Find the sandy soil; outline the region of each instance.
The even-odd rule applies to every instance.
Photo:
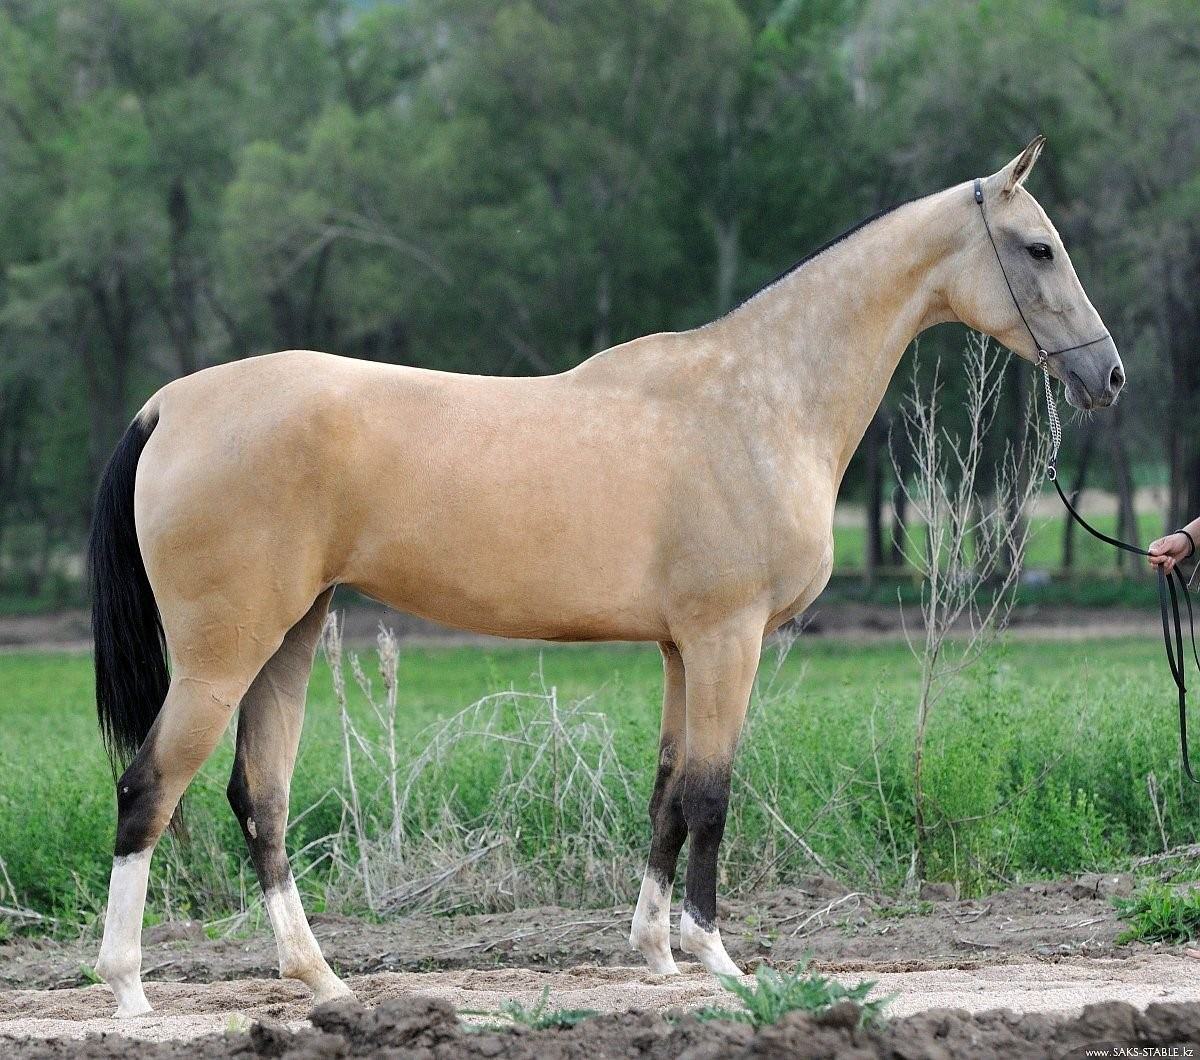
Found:
[[[978,1012],[1004,1007],[1020,1013],[1040,1012],[1077,1013],[1099,1001],[1123,1001],[1141,1009],[1152,1003],[1200,1002],[1200,962],[1174,955],[1146,955],[1126,960],[1068,959],[1054,962],[1012,963],[967,969],[943,968],[900,972],[834,973],[849,986],[867,978],[876,982],[875,996],[892,996],[887,1012],[902,1017],[936,1007]],[[295,1029],[306,1025],[310,1002],[302,987],[277,980],[250,979],[204,983],[155,983],[146,990],[156,1014],[122,1022],[112,1019],[112,995],[102,986],[52,991],[11,991],[0,994],[0,1037],[76,1039],[107,1032],[150,1041],[183,1040],[230,1030],[248,1030],[253,1020],[273,1020]],[[418,973],[382,973],[348,979],[359,1001],[368,1007],[417,995],[440,999],[476,1022],[501,1020],[502,1005],[511,1000],[531,1008],[548,986],[554,1007],[612,1012],[679,1009],[692,1010],[705,1005],[728,1005],[729,997],[715,980],[695,964],[682,966],[679,977],[652,976],[639,968],[582,965],[559,971],[489,969]]]
[[[1022,885],[979,900],[957,900],[947,885],[927,885],[918,898],[891,898],[852,891],[828,877],[810,876],[793,886],[746,899],[721,901],[722,932],[731,956],[748,968],[761,960],[788,963],[810,956],[840,970],[900,971],[937,966],[962,968],[1020,958],[1041,960],[1070,956],[1118,956],[1136,952],[1113,944],[1122,927],[1113,912],[1112,897],[1132,893],[1132,877],[1116,874]],[[542,907],[511,912],[451,917],[419,914],[378,924],[332,915],[313,917],[314,930],[330,963],[343,974],[513,967],[547,971],[577,965],[626,966],[632,963],[627,938],[633,908],[593,909]],[[150,927],[143,936],[143,973],[146,980],[201,982],[236,979],[270,979],[276,974],[276,949],[268,932],[213,940],[193,921]],[[93,938],[72,942],[31,939],[0,944],[0,988],[42,989],[88,985],[84,968],[93,964],[98,943]]]
[[[763,960],[782,967],[811,954],[814,967],[847,983],[873,979],[878,994],[893,996],[889,1011],[896,1017],[947,1007],[975,1014],[1000,1007],[1027,1014],[1016,1026],[1023,1034],[1031,1013],[1075,1014],[1094,1001],[1117,1002],[1127,1025],[1132,1012],[1163,1003],[1194,1006],[1200,1028],[1200,964],[1176,950],[1118,946],[1111,899],[1132,889],[1128,875],[1093,876],[1016,887],[981,900],[961,901],[944,888],[930,887],[919,897],[900,900],[850,891],[832,879],[814,876],[791,888],[723,905],[724,934],[732,955],[749,971]],[[587,911],[549,907],[504,914],[449,917],[419,915],[378,925],[335,916],[316,918],[315,929],[326,953],[366,1007],[408,1025],[414,1017],[397,1013],[420,997],[440,1002],[419,1018],[437,1024],[444,1049],[464,1048],[456,1014],[483,1023],[509,1000],[531,1007],[549,986],[551,1007],[658,1013],[731,1003],[718,984],[694,964],[678,977],[655,977],[634,965],[626,940],[631,908]],[[215,1057],[245,1045],[253,1027],[271,1024],[280,1035],[327,1034],[308,1029],[309,999],[301,986],[274,978],[274,945],[265,933],[211,941],[195,923],[174,923],[146,931],[143,963],[155,1016],[115,1022],[108,988],[86,985],[96,941],[22,940],[0,945],[0,1054],[44,1056],[74,1055],[69,1049],[117,1049],[118,1034],[146,1041],[179,1042],[231,1032],[196,1045]],[[611,1027],[618,1053],[645,1030],[631,1017]],[[1059,1021],[1027,1024],[1057,1044],[1068,1031]],[[680,1033],[677,1022],[659,1021],[655,1043]],[[954,1031],[977,1037],[983,1024],[969,1023]],[[271,1056],[287,1050],[264,1040],[258,1044]],[[364,1040],[379,1045],[375,1024]],[[1014,1033],[1003,1022],[996,1034]]]

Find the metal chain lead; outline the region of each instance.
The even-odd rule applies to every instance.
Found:
[[[1057,476],[1057,460],[1062,438],[1061,425],[1056,403],[1053,394],[1048,363],[1048,355],[1045,350],[1039,349],[1039,365],[1042,371],[1046,403],[1051,435],[1052,449],[1048,460],[1047,475],[1053,481]]]

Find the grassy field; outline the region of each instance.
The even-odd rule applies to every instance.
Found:
[[[1004,881],[1119,866],[1131,856],[1198,839],[1200,796],[1181,785],[1173,700],[1157,642],[1126,639],[1077,643],[1021,642],[1003,646],[950,690],[933,715],[927,770],[935,823],[928,875],[977,891]],[[802,835],[824,868],[854,882],[894,888],[905,878],[911,846],[911,715],[917,668],[904,646],[799,642],[774,676],[764,668],[739,763],[723,876],[727,888],[778,882],[815,867],[787,830]],[[60,918],[63,931],[96,917],[104,901],[114,823],[112,782],[94,725],[89,659],[61,654],[0,654],[0,852],[16,893],[2,899]],[[612,875],[632,898],[648,838],[645,811],[655,756],[660,682],[658,654],[653,647],[564,646],[544,648],[410,648],[400,654],[397,733],[402,760],[425,747],[424,728],[494,690],[555,688],[560,707],[586,697],[609,726],[618,769],[602,781],[612,786]],[[214,918],[235,909],[254,893],[241,838],[223,798],[232,752],[228,738],[194,784],[188,812],[193,842],[156,861],[154,909]],[[328,793],[344,790],[342,734],[327,665],[320,663],[312,679],[307,722],[292,795],[293,814],[319,803],[292,831],[290,849],[309,846],[300,868],[342,824],[341,803]],[[506,777],[503,746],[463,743],[430,776],[437,791],[418,793],[413,820],[404,822],[406,844],[425,841],[434,803],[467,824],[487,813]],[[533,778],[541,795],[514,806],[520,828],[511,855],[518,864],[570,839],[545,808],[560,779],[549,773]],[[386,826],[379,785],[363,792],[364,814]],[[303,881],[317,908],[329,900],[320,866]],[[372,722],[361,696],[350,696],[350,713],[366,730]]]

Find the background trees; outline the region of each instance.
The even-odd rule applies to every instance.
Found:
[[[0,0],[0,580],[11,594],[44,596],[58,571],[67,595],[98,469],[132,412],[163,381],[217,362],[294,345],[462,371],[533,374],[564,369],[603,347],[653,330],[691,327],[719,315],[822,240],[880,207],[996,167],[1038,130],[1051,138],[1035,190],[1059,224],[1085,282],[1127,356],[1132,386],[1119,414],[1096,423],[1089,483],[1116,492],[1124,530],[1132,532],[1136,484],[1164,483],[1168,523],[1200,510],[1199,364],[1200,194],[1200,10],[1186,0],[986,0],[897,4],[888,0],[359,0]],[[865,503],[870,566],[892,562],[886,503],[892,492],[886,405],[846,483]],[[1008,432],[1020,432],[1020,401],[1013,401]]]

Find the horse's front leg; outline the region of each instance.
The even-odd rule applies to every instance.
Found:
[[[726,822],[733,757],[742,728],[761,651],[763,624],[743,622],[695,637],[681,638],[680,648],[686,675],[686,746],[683,773],[682,811],[689,833],[684,905],[681,923],[681,949],[696,956],[713,973],[740,975],[740,970],[729,957],[721,940],[716,914],[716,886],[718,853]]]

